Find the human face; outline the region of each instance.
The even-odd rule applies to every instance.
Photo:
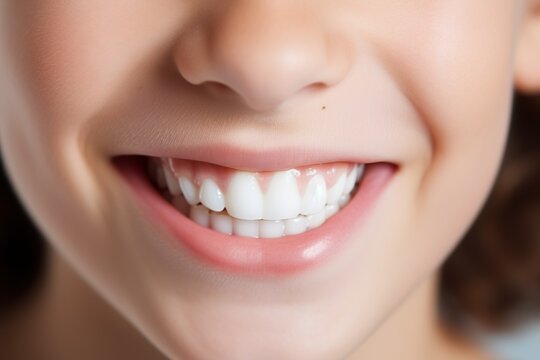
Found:
[[[342,358],[355,349],[425,277],[432,273],[464,233],[482,204],[496,174],[507,132],[513,80],[514,46],[523,18],[523,1],[464,0],[358,1],[187,1],[100,0],[92,1],[31,0],[1,2],[1,42],[2,110],[0,126],[1,153],[19,195],[52,245],[119,311],[171,357],[235,359],[264,357],[304,359]],[[358,191],[349,204],[322,225],[305,233],[276,239],[229,236],[197,225],[174,209],[129,162],[111,161],[127,155],[188,160],[189,167],[211,162],[211,171],[236,175],[233,169],[265,173],[311,165],[331,182],[318,163],[339,169],[338,162],[368,163]]]

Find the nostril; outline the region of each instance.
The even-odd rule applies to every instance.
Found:
[[[217,91],[221,92],[228,93],[232,92],[232,89],[228,86],[222,83],[213,81],[209,81],[208,84],[208,86],[212,87]]]
[[[185,26],[174,48],[174,57],[178,71],[189,83],[199,86],[214,98],[230,100],[232,105],[240,103],[256,111],[270,111],[293,99],[307,94],[317,95],[341,82],[351,69],[355,55],[354,43],[345,34],[337,33],[325,24],[319,24],[318,17],[306,16],[305,9],[294,2],[229,1],[196,21]]]
[[[214,81],[207,81],[202,84],[203,88],[204,87],[212,94],[219,96],[230,96],[235,95],[235,91],[230,87],[220,82]]]
[[[320,92],[328,88],[329,86],[329,85],[323,82],[316,82],[305,87],[303,90],[306,91],[314,92],[315,93]]]

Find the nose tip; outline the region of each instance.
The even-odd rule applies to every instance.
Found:
[[[324,42],[304,33],[300,36],[291,32],[286,35],[280,36],[274,31],[257,35],[245,32],[237,37],[229,34],[226,39],[217,40],[213,49],[213,68],[208,70],[213,75],[207,76],[206,81],[214,81],[225,86],[241,97],[248,106],[256,110],[268,110],[277,107],[304,89],[329,86],[336,81],[335,76],[340,74],[330,74],[327,68],[326,50]]]
[[[278,7],[274,5],[266,6],[269,2],[258,0],[232,2],[215,16],[201,24],[185,29],[178,42],[175,54],[175,58],[178,70],[187,81],[211,91],[213,95],[222,96],[234,94],[253,110],[264,111],[275,109],[298,94],[306,90],[319,90],[339,83],[345,76],[351,64],[350,53],[344,41],[308,16],[300,9]]]

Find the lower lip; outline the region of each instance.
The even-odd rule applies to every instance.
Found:
[[[358,233],[378,199],[395,172],[396,166],[384,163],[376,163],[368,165],[358,191],[345,207],[319,227],[297,235],[290,235],[275,239],[251,238],[223,234],[199,225],[182,214],[162,197],[150,182],[145,170],[144,163],[139,157],[121,157],[115,159],[114,163],[126,181],[134,191],[134,196],[140,200],[142,206],[156,222],[164,224],[170,231],[175,239],[186,247],[198,258],[204,262],[227,272],[260,275],[264,274],[289,275],[321,264],[339,250],[350,240],[352,230]]]

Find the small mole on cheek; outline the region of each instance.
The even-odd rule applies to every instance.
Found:
[[[322,110],[325,110],[326,108],[326,106],[322,106]]]

